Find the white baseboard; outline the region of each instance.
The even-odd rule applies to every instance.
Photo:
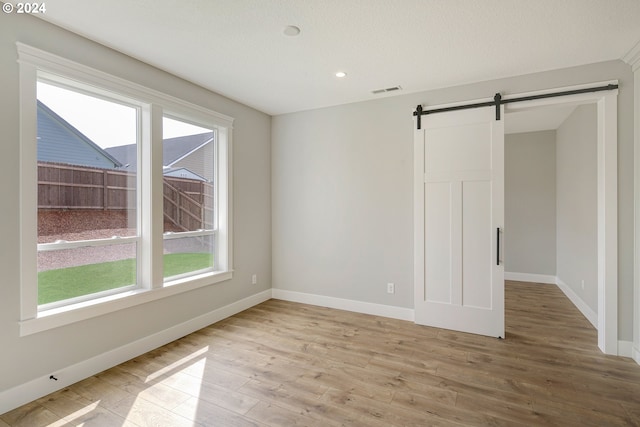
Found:
[[[272,293],[270,289],[233,303],[169,328],[81,362],[55,371],[54,374],[59,381],[54,381],[45,376],[0,392],[0,414],[4,413],[58,390],[138,356],[240,312],[270,299]]]
[[[536,283],[551,284],[556,284],[556,276],[549,275],[535,274],[528,273],[508,272],[504,272],[504,280],[517,281]]]
[[[559,278],[557,278],[557,285],[579,310],[596,329],[598,328],[597,324],[598,320],[598,314],[590,308],[570,287]]]
[[[301,303],[367,314],[409,321],[414,321],[414,310],[407,308],[359,301],[325,296],[278,289],[274,288],[272,291],[272,298]]]

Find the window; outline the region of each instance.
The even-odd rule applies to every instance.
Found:
[[[137,283],[137,182],[135,166],[138,148],[137,126],[138,109],[133,106],[81,93],[40,79],[37,84],[37,167],[38,255],[37,259],[38,279],[38,304],[41,310],[133,288]],[[123,147],[131,150],[118,150]]]
[[[25,335],[227,280],[232,277],[230,172],[231,118],[206,109],[18,43],[21,78],[21,249],[21,333]]]
[[[214,197],[215,155],[216,147],[214,130],[197,126],[165,116],[163,120],[163,193],[164,223],[164,280],[192,275],[196,273],[214,270],[215,250],[215,216]]]

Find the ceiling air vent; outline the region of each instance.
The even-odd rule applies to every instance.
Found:
[[[402,90],[401,86],[397,86],[381,89],[373,90],[372,93],[375,94],[379,94],[388,92],[392,92],[400,90]]]

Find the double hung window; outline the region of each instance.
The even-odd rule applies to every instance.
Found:
[[[21,332],[28,334],[226,280],[231,279],[231,118],[212,111],[18,43],[21,77],[21,255],[22,271]]]
[[[70,304],[134,288],[137,283],[138,216],[138,190],[136,169],[127,167],[136,163],[139,144],[137,127],[138,110],[134,103],[125,104],[121,101],[74,90],[73,85],[66,85],[40,77],[37,83],[37,235],[38,304],[41,310]],[[122,155],[113,156],[111,149],[120,144],[126,144],[133,148]]]

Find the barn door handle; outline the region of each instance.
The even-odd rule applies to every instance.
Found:
[[[497,231],[497,243],[496,248],[497,246],[496,259],[496,265],[500,265],[500,229],[498,226]]]

